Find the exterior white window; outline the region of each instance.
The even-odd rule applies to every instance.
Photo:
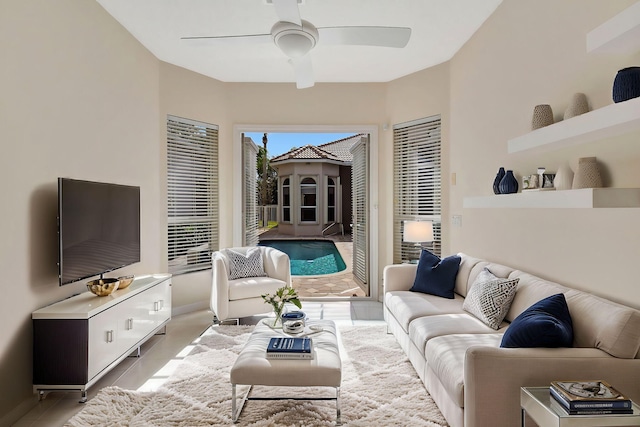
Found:
[[[281,192],[282,196],[282,223],[292,223],[291,214],[291,190],[290,179],[291,178],[287,177],[282,180],[282,188]]]
[[[181,274],[211,268],[211,252],[219,249],[218,182],[218,126],[172,116],[167,116],[167,159],[168,267],[170,274]]]
[[[407,220],[424,220],[433,222],[434,238],[433,243],[424,243],[435,255],[440,255],[441,241],[441,119],[438,115],[393,126],[394,157],[394,264],[409,259],[417,259],[419,255],[419,248],[415,244],[403,242],[403,223]]]
[[[300,222],[317,222],[317,184],[315,179],[310,177],[304,177],[300,183]]]
[[[326,222],[329,223],[336,222],[337,218],[336,214],[337,200],[337,191],[336,180],[332,177],[327,177],[327,203]]]

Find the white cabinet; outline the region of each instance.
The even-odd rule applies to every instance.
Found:
[[[86,395],[86,389],[131,353],[166,324],[171,319],[171,276],[167,274],[137,277],[129,287],[115,292],[105,297],[98,297],[89,292],[84,293],[43,308],[32,313],[34,336],[33,381],[35,391],[68,389],[81,391],[84,399]]]

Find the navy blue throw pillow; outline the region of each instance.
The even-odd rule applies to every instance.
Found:
[[[461,260],[459,256],[451,256],[441,259],[433,253],[423,249],[419,261],[413,286],[410,290],[434,295],[450,299],[454,299],[454,293],[455,281]]]
[[[543,299],[534,304],[516,317],[506,331],[502,339],[501,347],[516,348],[545,347],[549,348],[573,346],[573,333],[571,317],[564,294],[560,293]]]

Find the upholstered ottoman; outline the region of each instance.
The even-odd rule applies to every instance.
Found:
[[[232,420],[236,422],[247,400],[272,400],[285,399],[308,400],[336,400],[337,424],[340,425],[340,400],[339,396],[341,380],[341,361],[337,338],[337,330],[334,322],[325,320],[307,321],[307,326],[321,326],[323,331],[308,335],[313,339],[314,358],[309,360],[282,360],[266,359],[266,349],[271,337],[288,336],[278,329],[273,329],[261,322],[257,325],[233,366],[230,373],[230,380],[232,387]],[[292,387],[333,387],[336,391],[335,398],[301,397],[290,398],[268,397],[249,397],[253,385]],[[238,407],[236,392],[236,385],[251,385]]]

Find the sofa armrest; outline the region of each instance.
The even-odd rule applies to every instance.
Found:
[[[464,409],[465,427],[487,427],[520,425],[520,387],[548,386],[552,380],[578,380],[601,379],[607,381],[637,402],[640,397],[640,388],[637,384],[637,380],[640,376],[640,359],[622,359],[613,357],[600,350],[591,348],[500,348],[474,346],[466,350],[464,373]]]
[[[227,319],[229,314],[228,307],[229,295],[228,272],[222,253],[218,252],[214,252],[212,256],[212,287],[210,299],[210,307],[220,321]]]
[[[383,270],[383,280],[384,292],[399,291],[405,291],[410,289],[413,285],[416,276],[417,264],[394,264],[385,266]]]

